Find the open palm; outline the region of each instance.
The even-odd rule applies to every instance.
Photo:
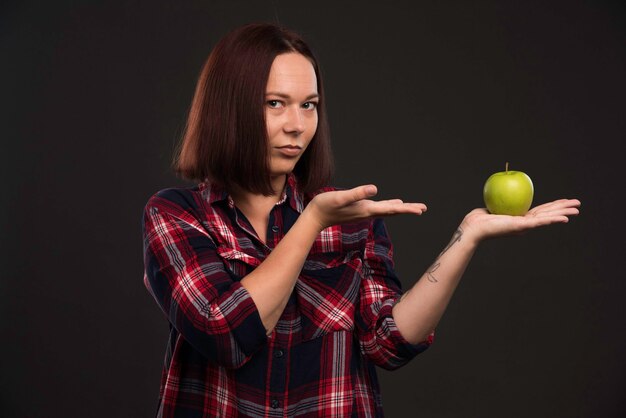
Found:
[[[575,216],[579,214],[580,201],[576,199],[560,199],[551,202],[539,205],[531,209],[523,216],[495,215],[490,213],[484,208],[475,209],[466,216],[463,222],[465,232],[472,232],[480,240],[493,237],[522,233],[528,230],[547,225],[558,223],[567,223],[569,220],[568,216]]]
[[[427,210],[426,205],[422,203],[406,203],[399,199],[395,199],[376,201],[368,199],[376,195],[377,191],[376,187],[372,185],[364,185],[349,190],[333,191],[322,193],[316,196],[307,207],[313,210],[316,219],[323,229],[332,225],[356,221],[372,217],[385,216],[407,213],[420,215]]]

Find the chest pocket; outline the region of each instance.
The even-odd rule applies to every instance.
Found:
[[[258,255],[254,246],[250,240],[237,235],[233,232],[232,227],[223,219],[228,217],[215,211],[211,217],[211,222],[204,221],[203,225],[208,234],[211,238],[215,246],[215,250],[223,262],[226,269],[234,279],[239,280],[250,272],[256,267],[261,264],[261,260]]]
[[[262,262],[261,260],[251,255],[239,250],[225,246],[218,246],[217,251],[223,262],[225,267],[237,281],[239,280],[249,273]]]
[[[303,340],[313,339],[335,331],[350,331],[354,329],[354,320],[359,298],[359,293],[362,276],[362,261],[360,252],[353,251],[347,254],[335,253],[326,253],[310,254],[296,284],[296,301],[300,316]]]

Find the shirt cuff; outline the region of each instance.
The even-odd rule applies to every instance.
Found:
[[[424,341],[413,344],[406,340],[400,332],[398,328],[392,313],[393,308],[400,298],[396,299],[389,299],[384,301],[380,311],[380,317],[385,318],[385,331],[390,343],[395,346],[399,357],[411,358],[421,353],[430,347],[434,340],[435,331],[433,330]]]

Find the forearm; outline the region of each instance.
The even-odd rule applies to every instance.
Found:
[[[253,272],[244,277],[241,281],[242,286],[249,292],[259,312],[262,321],[269,335],[278,321],[296,284],[297,279],[315,239],[320,232],[319,224],[310,219],[310,213],[305,209],[296,222],[271,253]]]
[[[393,309],[393,316],[399,331],[407,341],[415,344],[425,340],[430,333],[435,329],[447,306],[477,246],[478,241],[464,232],[462,224],[454,234],[451,241],[435,261],[413,287],[405,293]]]

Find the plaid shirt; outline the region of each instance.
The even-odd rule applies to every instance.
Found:
[[[391,243],[381,219],[329,227],[320,233],[313,245],[282,316],[268,337],[255,304],[239,281],[263,261],[294,223],[311,197],[298,193],[295,177],[290,175],[281,199],[270,212],[266,245],[260,240],[249,222],[224,190],[205,181],[194,187],[165,189],[152,196],[145,207],[143,221],[145,284],[168,320],[170,331],[161,383],[157,417],[377,417],[383,415],[380,391],[374,365],[390,370],[401,367],[432,343],[433,334],[421,344],[411,345],[400,334],[392,316],[392,307],[402,293],[401,284],[394,273]]]

